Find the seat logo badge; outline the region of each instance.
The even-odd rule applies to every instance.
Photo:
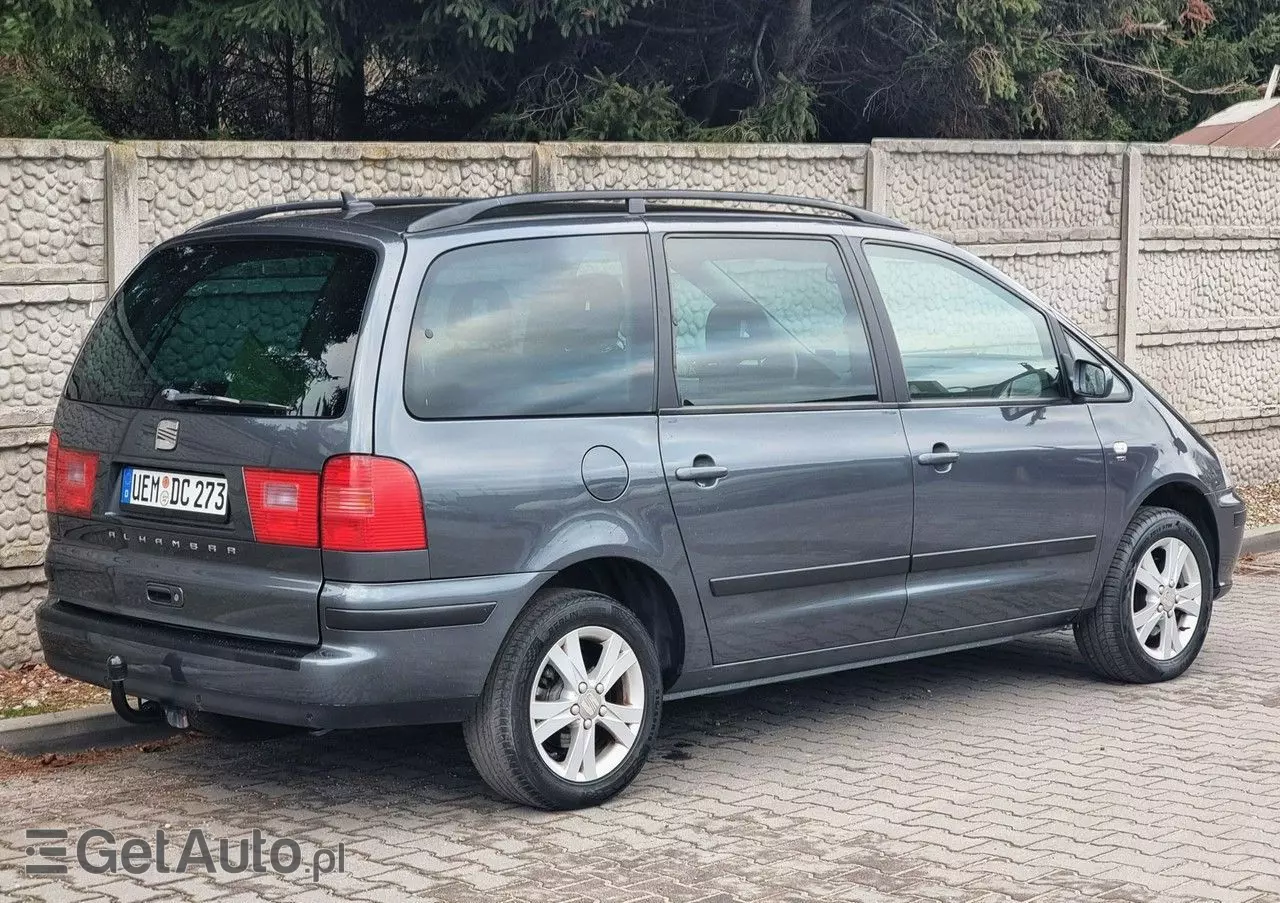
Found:
[[[178,438],[179,424],[177,420],[169,419],[163,419],[157,424],[155,436],[155,449],[165,451],[172,450],[176,448]]]

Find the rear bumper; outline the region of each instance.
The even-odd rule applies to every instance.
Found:
[[[107,658],[118,654],[128,666],[125,693],[172,706],[317,729],[389,726],[463,720],[472,709],[508,628],[546,575],[528,574],[387,584],[327,584],[321,596],[321,645],[303,646],[189,629],[96,611],[50,597],[36,612],[44,659],[57,671],[100,686],[108,686]]]

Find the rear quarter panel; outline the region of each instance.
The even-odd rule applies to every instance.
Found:
[[[431,261],[447,250],[479,242],[587,233],[643,231],[642,224],[545,224],[513,226],[410,239],[402,278],[388,319],[379,370],[374,431],[374,452],[403,459],[417,473],[424,498],[432,579],[538,572],[546,575],[540,586],[569,565],[599,557],[624,557],[652,567],[672,589],[683,619],[686,671],[711,664],[705,624],[671,504],[660,457],[656,414],[423,421],[411,417],[402,398],[408,337],[419,289]],[[582,462],[589,449],[610,448],[626,462],[626,489],[615,501],[601,501],[586,490]]]

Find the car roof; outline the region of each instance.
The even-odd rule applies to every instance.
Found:
[[[426,233],[471,224],[494,225],[516,221],[527,223],[532,219],[601,218],[614,221],[634,219],[637,215],[700,217],[734,220],[793,221],[800,219],[905,230],[904,224],[867,210],[820,199],[754,193],[675,190],[625,190],[519,194],[480,199],[417,197],[362,199],[346,193],[334,200],[293,202],[254,208],[217,217],[190,229],[183,238],[220,234],[246,227],[253,233],[273,232],[284,226],[344,236],[360,235],[382,241],[407,235]],[[764,210],[761,205],[786,208]]]

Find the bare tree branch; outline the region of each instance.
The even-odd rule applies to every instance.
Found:
[[[764,38],[771,14],[767,12],[762,16],[755,40],[751,60],[751,66],[756,85],[757,97],[758,102],[762,102],[767,94],[767,86],[764,79],[761,63],[761,50]]]
[[[1210,88],[1198,89],[1186,85],[1159,69],[1107,58],[1091,53],[1084,54],[1099,64],[1141,74],[1172,86],[1185,93],[1193,95],[1218,96],[1228,95],[1251,89],[1253,87],[1242,79],[1230,84]]]

